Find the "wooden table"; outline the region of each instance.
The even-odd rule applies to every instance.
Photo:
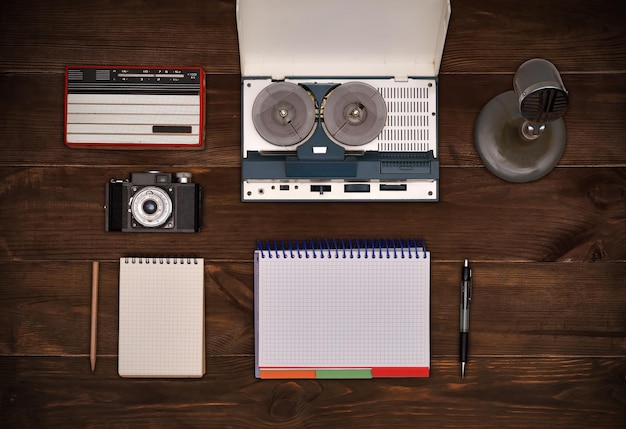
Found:
[[[538,428],[624,428],[626,418],[626,7],[621,0],[591,2],[584,0],[496,0],[454,1],[439,79],[439,113],[441,176],[439,203],[240,203],[241,112],[239,62],[234,1],[205,0],[80,2],[61,0],[53,2],[4,0],[0,6],[0,178],[0,427],[22,427],[389,428],[393,427]],[[252,254],[258,238],[295,238],[423,236],[432,254],[431,378],[335,381],[261,381],[254,378],[254,350]],[[69,64],[202,66],[207,72],[207,143],[203,151],[130,151],[70,149],[63,145],[64,68]],[[131,254],[191,254],[206,258],[206,375],[201,380],[129,380],[117,376],[117,258]],[[485,171],[472,141],[474,121],[482,106],[495,95],[511,89],[513,73],[524,60],[535,57],[547,58],[559,68],[572,100],[565,119],[569,141],[558,167],[542,180],[525,184],[506,183]],[[205,190],[203,231],[187,235],[105,233],[103,226],[104,185],[108,180],[155,168],[191,172]],[[470,360],[466,379],[459,378],[458,349],[459,275],[463,258],[473,261],[474,287]],[[101,261],[97,367],[92,374],[89,363],[91,261]]]

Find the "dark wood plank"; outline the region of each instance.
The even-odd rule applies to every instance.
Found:
[[[5,428],[42,427],[139,427],[300,428],[357,427],[361,428],[428,427],[503,428],[624,428],[624,377],[626,362],[622,359],[576,358],[537,358],[477,359],[467,377],[462,380],[458,374],[458,362],[452,359],[438,359],[433,362],[433,377],[426,379],[333,380],[257,380],[253,378],[253,357],[222,357],[210,359],[205,378],[198,380],[140,380],[122,379],[116,376],[116,359],[101,359],[94,375],[78,358],[0,358],[0,366],[3,370],[1,423]]]
[[[626,355],[626,290],[623,286],[626,270],[625,263],[515,263],[511,264],[473,263],[474,277],[474,297],[471,319],[471,356],[600,356],[617,357]],[[5,344],[0,343],[0,355],[85,356],[84,365],[88,362],[90,314],[90,264],[85,262],[48,262],[44,263],[0,263],[0,276],[6,284],[0,287],[0,338],[6,338]],[[253,265],[247,262],[234,264],[207,263],[206,268],[206,350],[208,356],[250,355],[254,353],[253,290]],[[434,357],[455,357],[458,353],[458,318],[460,271],[461,262],[455,263],[438,262],[435,258],[432,268],[431,306],[431,352]],[[98,354],[102,356],[117,355],[118,262],[101,263],[100,277]]]
[[[70,0],[59,1],[52,3],[40,1],[23,2],[5,0],[0,7],[0,15],[4,17],[0,50],[3,54],[1,65],[3,71],[39,72],[60,71],[68,64],[146,64],[165,64],[203,66],[209,73],[239,73],[238,45],[235,23],[235,1],[215,0],[210,3],[200,0],[181,0],[175,3],[159,0],[147,4],[138,0],[108,3],[85,3],[78,6]],[[482,0],[470,2],[453,1],[450,25],[441,67],[441,73],[513,73],[522,62],[529,58],[544,57],[554,62],[563,72],[626,71],[626,34],[623,30],[626,12],[621,0],[604,1],[601,7],[585,0],[560,0],[547,3],[540,0],[527,0],[521,6],[518,0]]]
[[[124,233],[105,233],[104,228],[104,187],[110,178],[127,178],[128,168],[94,168],[0,168],[2,201],[0,213],[0,260],[93,259],[114,259],[130,254],[198,254],[214,260],[248,260],[258,240],[324,238],[363,238],[424,237],[436,260],[443,260],[546,261],[566,260],[583,261],[624,261],[626,257],[626,171],[622,168],[561,168],[537,182],[512,186],[482,169],[443,169],[441,176],[441,202],[416,204],[398,203],[240,203],[240,172],[238,168],[192,169],[194,180],[204,188],[204,227],[201,233],[180,235]],[[133,171],[147,171],[149,165]]]
[[[623,2],[617,1],[603,2],[602,6],[581,0],[560,0],[545,2],[538,0],[520,2],[513,0],[474,1],[452,0],[452,15],[445,47],[442,68],[442,73],[513,73],[526,59],[538,57],[545,58],[553,62],[561,72],[584,73],[606,71],[626,71],[626,35],[623,24],[626,20],[626,8]]]
[[[587,75],[564,75],[563,80],[570,96],[570,104],[564,118],[567,136],[565,151],[559,162],[559,166],[626,166],[626,147],[623,136],[626,131],[626,73],[619,74],[598,74],[591,78]],[[474,127],[476,119],[483,106],[500,93],[513,90],[513,77],[509,75],[444,75],[439,78],[439,147],[441,163],[444,167],[457,166],[481,166],[482,162],[474,145]]]
[[[137,151],[70,149],[63,144],[63,75],[59,73],[47,74],[22,74],[0,75],[1,104],[5,113],[0,119],[0,165],[132,165],[151,164],[156,167],[164,164],[191,167],[208,167],[239,166],[241,158],[241,128],[240,77],[236,75],[212,75],[207,78],[207,129],[205,149],[198,151]],[[626,146],[622,138],[626,131],[626,74],[599,74],[592,79],[585,75],[571,75],[563,77],[571,96],[571,106],[565,117],[568,136],[567,146],[559,166],[585,166],[589,165],[626,166]],[[442,167],[483,165],[473,144],[474,122],[483,105],[501,92],[512,90],[512,77],[508,75],[444,75],[439,82],[439,156]]]
[[[3,1],[0,12],[3,17],[0,51],[7,54],[2,60],[2,71],[14,71],[38,73],[64,70],[66,65],[152,65],[201,66],[209,73],[239,73],[237,36],[235,22],[235,2],[228,0],[215,0],[208,2],[201,0],[182,0],[175,2],[158,0],[148,3],[138,0],[107,2],[86,2],[78,5],[70,0],[63,0],[52,3],[44,1],[32,1],[27,3],[16,1]]]
[[[229,165],[234,166],[239,164],[241,111],[240,92],[241,78],[235,75],[219,75],[207,77],[206,125],[207,129],[204,150],[140,150],[136,151],[112,150],[71,149],[64,145],[64,73],[47,74],[20,74],[0,75],[0,91],[3,95],[0,105],[5,113],[0,119],[0,165],[132,165],[138,162],[156,165],[212,166]]]

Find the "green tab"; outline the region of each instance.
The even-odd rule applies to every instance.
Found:
[[[372,379],[372,369],[317,369],[316,372],[316,378],[319,379]]]

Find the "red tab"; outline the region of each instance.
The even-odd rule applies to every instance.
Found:
[[[373,367],[372,370],[372,375],[374,378],[385,377],[429,377],[429,367]]]

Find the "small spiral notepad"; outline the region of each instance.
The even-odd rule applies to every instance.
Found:
[[[429,375],[430,362],[430,255],[423,242],[412,240],[326,240],[320,241],[259,243],[255,256],[256,376],[260,378],[361,378],[384,377],[425,377]]]
[[[152,258],[126,257],[120,259],[119,298],[119,333],[118,374],[123,377],[202,377],[205,371],[204,292],[204,260],[200,258]]]

